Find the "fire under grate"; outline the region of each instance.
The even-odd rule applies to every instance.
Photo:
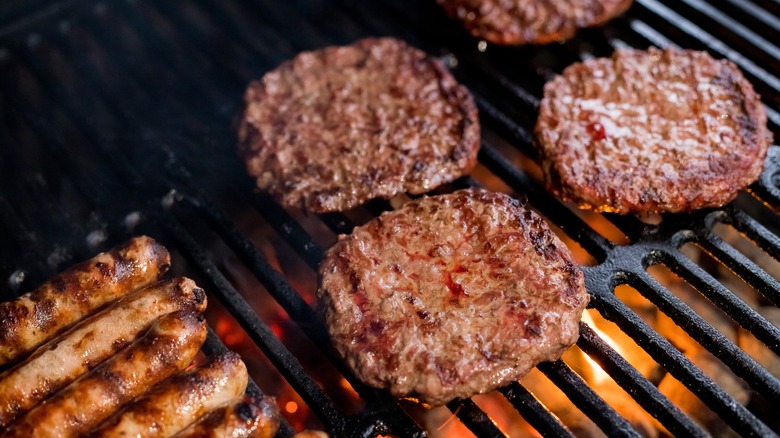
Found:
[[[232,344],[220,327],[225,319],[237,325],[313,414],[304,424],[289,414],[279,436],[289,436],[302,425],[324,428],[334,436],[430,436],[415,407],[359,383],[334,355],[309,293],[304,293],[329,242],[369,218],[394,207],[393,201],[373,201],[357,212],[306,217],[280,208],[269,197],[255,193],[234,151],[232,126],[246,83],[300,51],[377,35],[398,36],[442,59],[475,96],[484,128],[479,171],[448,186],[445,191],[467,186],[495,187],[525,198],[581,250],[592,310],[614,324],[740,436],[772,436],[780,429],[771,407],[780,404],[780,381],[649,271],[661,265],[690,285],[769,349],[775,361],[780,353],[780,330],[713,275],[711,264],[693,261],[683,248],[693,245],[752,289],[764,308],[780,307],[780,274],[769,272],[716,231],[726,226],[745,236],[772,259],[780,260],[780,148],[772,146],[762,178],[735,202],[723,208],[665,217],[661,225],[647,225],[631,217],[582,214],[548,195],[534,176],[531,134],[543,83],[570,63],[594,56],[607,56],[617,47],[677,46],[706,50],[737,63],[762,96],[775,136],[780,136],[780,49],[771,42],[780,40],[780,5],[773,3],[638,0],[627,14],[600,29],[586,30],[566,43],[540,47],[503,48],[479,44],[430,2],[395,1],[177,2],[74,0],[0,7],[0,228],[2,235],[0,274],[8,283],[0,300],[14,297],[60,269],[132,234],[147,233],[163,241],[181,262],[182,272],[200,282],[226,313],[208,315],[212,330],[204,350],[218,351]],[[649,415],[674,436],[706,436],[703,428],[659,390],[658,380],[644,375],[589,323],[582,322],[579,346]],[[621,286],[631,287],[745,382],[754,402],[745,407],[614,293]],[[609,436],[638,436],[642,431],[584,378],[582,371],[561,360],[537,368],[594,425]],[[252,291],[260,287],[295,327],[360,398],[354,410],[316,376],[314,366],[259,308]],[[565,436],[577,431],[523,384],[514,383],[498,391],[508,406],[543,436]],[[447,404],[457,420],[478,436],[505,436],[508,432],[474,399]],[[302,265],[302,281],[285,263]],[[257,287],[248,287],[238,271],[245,271]],[[258,370],[252,377],[270,395]]]

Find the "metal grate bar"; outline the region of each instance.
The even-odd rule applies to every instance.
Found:
[[[731,341],[695,312],[686,304],[665,288],[647,273],[644,271],[633,277],[631,284],[693,338],[730,368],[736,374],[744,379],[755,389],[769,400],[775,403],[780,403],[780,381],[774,377]]]
[[[346,422],[345,416],[336,408],[331,400],[307,374],[300,363],[286,348],[265,323],[258,316],[209,259],[205,251],[187,231],[173,219],[165,216],[161,216],[156,219],[175,241],[181,252],[210,282],[209,290],[217,296],[243,328],[305,401],[314,412],[328,424],[329,430],[338,431],[343,429]]]
[[[607,319],[615,323],[655,360],[723,419],[738,433],[753,436],[776,436],[773,432],[743,406],[737,403],[721,388],[698,368],[668,341],[657,333],[615,296],[610,292],[592,295],[591,304]],[[603,286],[589,282],[586,275],[586,283],[590,283],[592,290],[600,290]]]
[[[774,304],[780,307],[780,283],[762,269],[752,261],[723,241],[720,237],[713,233],[708,232],[695,241],[713,257],[735,272],[739,277]]]
[[[705,437],[707,433],[675,406],[649,381],[616,351],[603,341],[586,323],[580,322],[580,336],[577,345],[594,360],[624,389],[649,413],[663,424],[669,432],[676,436]]]
[[[780,60],[780,48],[738,21],[705,1],[699,0],[682,0],[682,3],[688,5],[691,9],[703,14],[713,21],[717,23],[725,29],[739,36],[751,44],[776,60]]]
[[[513,382],[499,390],[504,396],[533,428],[534,427],[542,436],[570,437],[573,436],[570,430],[565,426],[554,416],[525,388],[517,382]]]
[[[679,29],[707,46],[711,50],[724,56],[731,60],[746,72],[773,89],[775,93],[780,92],[780,79],[776,76],[759,66],[751,60],[747,58],[739,52],[730,47],[686,18],[674,11],[657,0],[637,0],[638,3]]]
[[[218,336],[211,328],[207,326],[207,335],[206,340],[201,348],[201,349],[205,355],[210,356],[224,354],[230,351],[222,342]],[[289,437],[295,434],[295,430],[290,425],[285,418],[281,417],[280,420],[279,430],[277,432],[276,437]],[[247,393],[259,397],[265,397],[265,395],[250,376],[246,390]]]
[[[641,436],[631,426],[626,419],[622,417],[602,399],[575,373],[561,360],[541,363],[536,368],[546,375],[555,385],[559,387],[580,410],[593,420],[596,425],[610,437],[637,437]]]
[[[507,437],[490,418],[470,399],[454,401],[447,404],[447,407],[457,416],[459,420],[473,432],[477,433],[480,436],[499,438]]]
[[[253,274],[264,285],[266,289],[300,327],[318,346],[323,347],[330,343],[324,325],[318,321],[316,314],[294,289],[281,273],[274,269],[249,240],[245,238],[225,216],[221,211],[210,202],[186,194],[184,201],[202,215],[202,216],[241,259],[244,264],[249,267]]]
[[[268,195],[257,195],[253,200],[254,207],[271,225],[280,235],[284,236],[289,244],[299,249],[298,253],[311,268],[316,270],[324,254],[324,250],[316,244],[311,236],[307,234],[303,227],[282,208]]]
[[[743,327],[751,332],[774,351],[779,354],[778,347],[780,343],[780,330],[769,322],[715,279],[706,271],[686,257],[679,253],[666,254],[660,252],[656,254],[658,262],[662,263],[701,293]]]
[[[280,303],[297,324],[300,329],[321,348],[330,345],[326,329],[306,302],[302,299],[281,274],[272,267],[254,247],[252,243],[244,238],[222,214],[210,203],[188,197],[188,201],[203,214],[206,219],[263,284],[271,295]],[[364,385],[353,376],[335,356],[332,349],[324,348],[323,352],[364,400],[375,400],[384,404],[383,410],[393,418],[402,420],[396,422],[396,428],[405,434],[420,433],[421,429],[414,423],[386,393]]]
[[[771,29],[780,30],[780,20],[770,12],[755,4],[755,2],[744,0],[724,0],[729,4],[742,10],[750,15],[752,19],[756,19],[762,21]]]
[[[780,260],[780,238],[747,214],[736,209],[725,222],[730,224],[744,234],[761,248],[777,260]]]
[[[700,292],[710,301],[716,305],[744,328],[748,330],[778,354],[780,354],[780,330],[736,296],[707,272],[682,254],[676,252],[671,254],[663,253],[658,253],[658,261],[667,267]]]
[[[774,146],[769,148],[767,156],[767,167],[771,169],[775,169],[774,172],[766,171],[759,177],[759,182],[751,186],[750,189],[754,194],[768,205],[772,207],[776,213],[780,213],[780,170],[780,147]]]
[[[484,163],[489,168],[512,187],[527,196],[533,205],[546,215],[560,220],[555,223],[579,243],[599,261],[604,261],[606,257],[606,252],[612,245],[572,212],[557,200],[553,200],[521,171],[489,144],[483,142],[479,155],[480,162]]]

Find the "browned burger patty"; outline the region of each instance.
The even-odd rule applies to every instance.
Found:
[[[570,253],[539,216],[505,194],[467,188],[452,194],[423,198],[384,214],[344,236],[328,251],[320,268],[319,298],[334,345],[358,377],[368,385],[388,389],[397,396],[411,396],[434,405],[492,390],[519,378],[539,362],[556,359],[578,339],[578,322],[589,299],[581,272],[573,262]]]
[[[660,50],[651,47],[648,51],[618,50],[609,58],[594,59],[572,65],[546,85],[535,132],[548,185],[553,192],[586,208],[623,214],[640,213],[681,212],[722,205],[732,200],[740,190],[759,178],[772,135],[767,128],[765,111],[754,89],[732,62],[714,59],[704,52],[674,49]]]
[[[245,159],[248,173],[254,177],[259,188],[270,193],[279,202],[288,207],[298,207],[314,213],[345,210],[377,197],[388,198],[405,191],[417,194],[426,192],[467,172],[475,165],[479,142],[479,127],[476,107],[468,91],[458,83],[440,62],[399,40],[390,38],[368,38],[344,47],[330,47],[300,54],[249,85],[245,95],[246,108],[238,130],[239,148]]]
[[[624,12],[630,7],[632,0],[582,0],[574,2],[563,0],[437,0],[449,15],[462,21],[465,27],[474,35],[496,44],[509,45],[530,43],[537,44],[544,44],[572,37],[578,29],[602,25],[614,17]]]

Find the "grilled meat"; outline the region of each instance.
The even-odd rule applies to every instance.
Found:
[[[767,127],[766,114],[757,94],[735,65],[727,60],[715,60],[705,52],[675,49],[660,50],[651,47],[648,51],[618,50],[609,58],[593,59],[572,65],[546,85],[535,132],[549,188],[553,192],[586,208],[623,214],[638,213],[684,212],[702,208],[720,206],[732,200],[738,192],[759,177],[772,136]]]
[[[81,319],[103,305],[158,279],[170,267],[170,256],[166,249],[149,237],[137,237],[111,250],[64,271],[35,290],[12,301],[0,303],[0,365],[10,362],[29,352],[56,335],[59,331]]]
[[[205,415],[197,422],[175,436],[177,438],[222,438],[226,437],[237,438],[251,437],[256,438],[270,438],[274,436],[279,426],[280,420],[280,415],[274,399],[269,397],[261,398],[249,395],[228,405],[213,411]]]
[[[333,343],[350,368],[365,384],[387,389],[395,395],[415,397],[434,406],[488,391],[520,378],[538,362],[556,359],[578,339],[578,321],[589,299],[584,287],[583,274],[572,260],[570,252],[546,225],[542,218],[507,195],[469,188],[447,195],[433,196],[408,203],[399,210],[385,213],[343,237],[327,253],[320,267],[319,299]]]
[[[147,391],[151,387],[186,367],[196,355],[206,336],[206,326],[204,316],[187,309],[163,316],[146,335],[36,407],[9,427],[0,437],[5,438],[19,438],[74,437],[86,433],[115,412],[124,404]]]
[[[245,95],[246,108],[239,129],[239,149],[245,159],[248,173],[256,178],[257,186],[287,207],[298,207],[314,213],[345,210],[377,197],[389,198],[401,192],[424,193],[467,172],[475,165],[480,135],[476,106],[467,90],[459,84],[439,61],[397,39],[387,38],[368,38],[344,47],[330,47],[300,54],[249,85]]]
[[[198,289],[193,281],[185,278],[177,278],[156,283],[133,293],[92,317],[82,321],[65,333],[42,346],[30,357],[20,364],[0,375],[0,429],[8,426],[10,422],[79,377],[131,343],[142,334],[161,316],[185,308],[201,312],[206,309],[206,297],[202,289]]]
[[[614,17],[623,13],[630,7],[632,0],[583,0],[575,2],[560,0],[437,0],[450,16],[460,20],[473,35],[496,44],[509,45],[532,43],[541,44],[553,42],[572,37],[578,29],[602,25]]]
[[[134,401],[90,434],[90,438],[128,436],[141,436],[146,438],[171,436],[193,423],[206,412],[220,407],[244,393],[248,380],[247,370],[239,355],[232,352],[209,359],[190,371],[172,377]]]

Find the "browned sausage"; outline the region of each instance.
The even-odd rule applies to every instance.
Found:
[[[269,438],[274,436],[279,426],[280,416],[275,400],[271,397],[260,398],[248,395],[228,405],[210,412],[186,429],[175,435],[176,438],[221,438],[225,437],[238,438],[248,437],[259,438]]]
[[[304,430],[304,431],[297,433],[292,437],[294,438],[328,438],[328,434],[322,431],[312,430]]]
[[[0,304],[0,365],[10,362],[35,348],[53,337],[57,332],[81,319],[99,307],[158,279],[170,267],[170,255],[166,249],[149,237],[141,236],[132,239],[106,253],[102,253],[91,259],[67,269],[42,285],[37,289],[14,300]]]
[[[244,393],[248,379],[247,370],[239,355],[234,353],[227,353],[208,360],[191,370],[172,377],[128,405],[120,412],[105,422],[89,436],[93,438],[124,437],[168,437],[183,429],[207,412],[220,407]]]
[[[10,426],[1,436],[5,438],[21,438],[74,437],[89,431],[115,412],[124,404],[147,391],[154,385],[186,367],[196,355],[206,336],[205,317],[187,309],[163,316],[146,335],[33,409]]]
[[[14,419],[126,346],[147,330],[155,320],[161,316],[187,307],[203,313],[206,306],[206,295],[192,280],[181,277],[162,281],[132,293],[101,312],[81,322],[60,336],[43,345],[30,357],[12,369],[0,375],[0,429],[9,425]]]

